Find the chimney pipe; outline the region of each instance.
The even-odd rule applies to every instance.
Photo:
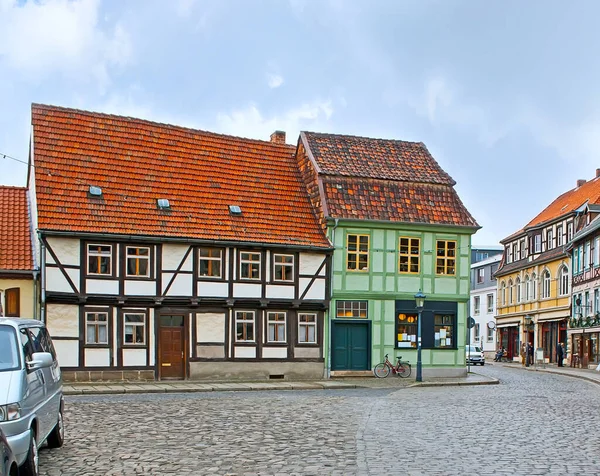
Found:
[[[286,135],[285,131],[275,130],[270,136],[270,142],[275,143],[281,144],[285,144],[286,139]]]
[[[600,177],[600,168],[597,168],[596,171],[596,177]]]
[[[584,179],[581,179],[577,180],[577,187],[581,187],[582,185],[586,183],[586,180]]]

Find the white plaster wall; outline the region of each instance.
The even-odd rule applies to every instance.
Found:
[[[64,340],[54,340],[53,342],[57,355],[58,362],[61,367],[77,367],[79,364],[79,341],[77,340],[70,341]]]
[[[256,358],[256,348],[254,347],[235,347],[234,350],[234,357],[239,358]]]
[[[109,349],[98,349],[88,348],[84,350],[85,354],[85,365],[88,367],[106,367],[110,366],[110,356]]]
[[[156,296],[156,281],[150,281],[126,280],[124,284],[124,289],[125,295],[133,295]]]
[[[265,358],[287,358],[287,347],[275,347],[271,348],[265,347],[262,350],[262,357]]]
[[[244,297],[261,298],[261,284],[257,284],[235,283],[233,289],[233,295],[237,298]]]
[[[322,300],[326,298],[325,293],[326,283],[326,279],[316,279],[311,286],[304,298],[305,299],[313,299]],[[299,295],[301,296],[306,288],[310,282],[310,278],[300,278],[299,287]]]
[[[190,247],[189,245],[169,244],[164,244],[162,251],[162,269],[174,271],[178,269],[181,261]],[[193,252],[190,253],[181,269],[185,271],[192,271],[193,267],[192,266]]]
[[[190,274],[177,274],[166,295],[169,296],[192,296],[192,282],[193,276]],[[168,280],[164,285],[165,289],[168,284]]]
[[[319,348],[311,347],[296,347],[294,350],[294,356],[297,358],[319,358],[320,356],[320,350]]]
[[[146,349],[123,349],[123,366],[146,366]]]
[[[70,337],[79,338],[79,311],[78,306],[74,305],[56,304],[48,304],[46,311],[47,329],[52,337]]]
[[[224,282],[199,282],[197,292],[199,297],[228,297],[228,283]]]
[[[196,325],[197,335],[196,342],[201,343],[225,343],[225,313],[196,313]]]
[[[270,285],[266,285],[266,298],[273,298],[294,299],[294,286],[286,286]]]
[[[117,280],[108,280],[90,279],[86,279],[86,294],[102,294],[119,295],[119,284]]]
[[[79,266],[81,265],[80,246],[80,240],[76,238],[54,237],[47,237],[48,244],[62,265],[74,265]],[[49,252],[47,252],[47,259],[49,263],[52,258]]]
[[[80,270],[78,269],[66,269],[67,274],[70,278],[78,292],[80,291]]]
[[[62,292],[73,293],[73,289],[70,285],[65,277],[59,268],[50,268],[46,267],[46,291]]]
[[[300,256],[299,273],[307,275],[314,275],[315,274],[325,258],[325,255],[316,253],[301,253]],[[326,269],[325,265],[319,274],[325,276]]]

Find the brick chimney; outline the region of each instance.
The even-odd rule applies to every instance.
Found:
[[[271,134],[270,139],[271,143],[285,144],[286,139],[286,135],[285,131],[276,130],[276,131]]]
[[[577,187],[580,187],[587,182],[586,181],[585,179],[578,179],[577,182]]]
[[[597,168],[596,171],[596,177],[600,177],[600,168]]]

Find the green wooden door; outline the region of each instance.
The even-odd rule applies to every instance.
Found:
[[[370,348],[369,329],[370,327],[368,322],[339,322],[333,321],[332,332],[332,370],[370,370],[369,362]]]

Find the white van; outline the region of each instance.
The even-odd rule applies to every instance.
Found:
[[[52,341],[46,328],[40,321],[16,318],[0,318],[0,427],[5,434],[19,466],[21,476],[37,476],[39,472],[38,461],[38,449],[46,439],[49,446],[53,448],[62,446],[64,438],[64,427],[63,418],[64,404],[61,373]]]

